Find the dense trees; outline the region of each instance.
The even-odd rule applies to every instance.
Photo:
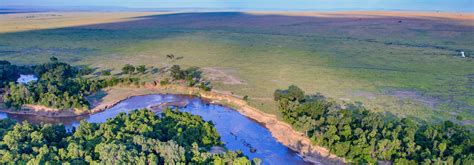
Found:
[[[212,123],[203,121],[201,117],[169,109],[167,109],[159,116],[148,110],[137,110],[127,114],[123,113],[101,124],[82,122],[73,132],[67,132],[64,126],[47,124],[41,125],[32,125],[26,122],[14,125],[9,120],[0,120],[0,124],[6,131],[0,130],[0,137],[2,137],[0,144],[0,163],[16,162],[20,164],[24,163],[43,164],[54,163],[89,164],[94,163],[117,164],[129,163],[142,164],[251,164],[249,160],[239,152],[228,151],[224,153],[209,153],[209,148],[213,146],[221,146],[220,138]],[[260,160],[256,159],[253,164],[259,164]]]
[[[433,125],[417,123],[407,118],[399,119],[389,119],[378,113],[371,112],[359,105],[348,105],[342,106],[320,95],[304,95],[304,92],[296,86],[291,86],[286,90],[277,90],[274,94],[274,99],[279,102],[279,107],[284,119],[298,129],[305,132],[316,144],[329,148],[331,152],[354,162],[363,163],[374,163],[378,160],[382,160],[393,161],[397,164],[414,164],[418,163],[437,164],[443,163],[452,164],[474,164],[474,136],[470,131],[463,127],[448,121],[438,124]]]
[[[5,87],[3,86],[8,85],[9,82],[15,81],[20,77],[20,73],[23,72],[29,71],[28,68],[19,66],[13,65],[9,62],[8,61],[0,60],[0,88]]]
[[[20,76],[21,75],[17,72],[17,68],[15,65],[11,65],[11,63],[10,62],[1,60],[0,63],[0,87],[2,87],[8,84],[8,82],[12,81],[16,81]]]
[[[100,89],[99,85],[95,81],[84,79],[80,77],[81,72],[80,69],[73,67],[68,64],[59,62],[55,62],[47,63],[45,64],[32,66],[35,75],[38,75],[39,78],[37,82],[26,84],[16,84],[12,82],[8,85],[6,94],[4,96],[4,100],[7,106],[12,107],[19,107],[24,104],[38,104],[56,108],[69,108],[71,107],[79,109],[88,109],[88,103],[83,96],[93,93]]]
[[[0,120],[0,139],[3,139],[3,135],[12,128],[15,123],[13,120],[6,118],[8,119],[4,119]]]
[[[119,84],[119,83],[139,85],[139,78],[117,78],[113,77],[106,79],[92,79],[82,78],[83,75],[92,73],[94,71],[87,67],[74,67],[68,64],[60,62],[55,58],[52,58],[51,62],[39,65],[29,66],[30,74],[38,75],[39,79],[35,82],[26,84],[17,84],[12,81],[10,81],[6,88],[6,91],[4,95],[5,106],[19,108],[25,104],[36,104],[61,109],[66,109],[73,108],[83,110],[89,109],[89,104],[85,97],[96,92],[102,88]]]

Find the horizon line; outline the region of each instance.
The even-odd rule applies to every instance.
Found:
[[[25,9],[34,10],[42,10],[65,11],[139,11],[143,12],[147,10],[205,10],[209,10],[248,11],[286,11],[290,12],[295,11],[315,11],[313,12],[322,11],[400,11],[423,12],[438,12],[461,13],[474,13],[474,10],[455,10],[457,11],[449,10],[437,10],[433,9],[419,10],[408,9],[390,8],[302,8],[298,9],[292,8],[266,8],[238,7],[176,7],[132,7],[104,5],[10,5],[0,7],[0,10],[6,10],[4,9],[15,10]]]

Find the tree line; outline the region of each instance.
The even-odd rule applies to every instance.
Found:
[[[32,125],[27,122],[19,123],[13,122],[9,119],[0,120],[0,163],[4,164],[14,162],[20,164],[58,164],[62,163],[79,164],[197,164],[241,164],[245,165],[260,164],[260,159],[255,159],[251,161],[239,151],[227,151],[219,153],[213,153],[209,151],[211,147],[223,145],[213,123],[204,121],[200,116],[196,116],[186,112],[181,112],[167,108],[159,116],[146,109],[132,111],[128,114],[123,113],[101,124],[82,122],[69,133],[63,125],[54,125],[48,124]]]
[[[352,162],[359,163],[370,163],[374,164],[378,161],[391,161],[397,164],[474,164],[474,136],[467,128],[448,121],[437,124],[429,124],[416,122],[408,118],[389,118],[380,113],[372,112],[360,105],[349,104],[343,106],[319,94],[313,95],[306,95],[301,89],[293,85],[284,90],[276,90],[274,93],[274,100],[278,102],[279,110],[283,116],[284,120],[293,125],[297,129],[304,132],[314,143],[328,148],[331,152]]]

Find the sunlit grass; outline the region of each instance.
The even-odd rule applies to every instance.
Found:
[[[0,51],[6,52],[0,55],[0,59],[9,60],[20,64],[43,63],[53,54],[63,60],[77,64],[88,65],[102,69],[114,69],[112,73],[118,73],[124,64],[143,64],[160,68],[174,64],[189,66],[229,68],[235,70],[232,74],[242,80],[242,84],[226,84],[219,82],[212,82],[216,90],[230,91],[240,96],[249,95],[250,104],[266,112],[278,115],[272,96],[274,90],[294,83],[309,93],[319,92],[340,102],[349,102],[360,101],[375,111],[386,112],[400,116],[414,117],[434,121],[441,119],[452,119],[461,114],[466,120],[473,120],[474,95],[473,80],[467,76],[474,73],[474,62],[470,59],[460,59],[451,49],[459,48],[472,49],[468,46],[474,42],[469,36],[474,36],[473,32],[464,32],[465,38],[452,37],[443,40],[430,29],[417,30],[410,34],[411,38],[403,38],[396,34],[366,34],[362,32],[345,37],[337,32],[345,29],[332,30],[326,26],[314,31],[290,31],[293,29],[278,28],[214,27],[205,28],[175,27],[150,27],[143,28],[105,29],[84,27],[55,29],[5,34],[0,35]],[[389,90],[412,91],[421,99],[436,102],[436,106],[431,107],[419,101],[390,94]],[[165,58],[166,53],[184,57],[180,60],[174,61]],[[388,25],[381,24],[371,28],[383,31],[392,28]],[[449,49],[440,49],[423,46],[423,44],[447,47]],[[355,38],[366,38],[368,35],[378,42],[373,42]],[[148,74],[144,79],[151,81],[156,77]],[[387,42],[400,43],[402,44],[387,44]],[[18,51],[18,53],[10,53],[6,51]]]

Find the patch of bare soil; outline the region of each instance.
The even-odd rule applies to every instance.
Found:
[[[35,105],[27,104],[20,107],[22,108],[18,110],[8,109],[0,109],[0,112],[4,112],[9,114],[22,115],[33,115],[43,117],[49,117],[53,118],[62,117],[74,117],[83,115],[88,113],[86,111],[82,111],[71,109],[61,110],[40,105]]]
[[[210,67],[208,67],[203,68],[203,69],[205,77],[209,80],[217,82],[220,82],[224,84],[234,85],[239,84],[245,84],[243,81],[236,76],[235,77],[236,70],[231,68]]]

